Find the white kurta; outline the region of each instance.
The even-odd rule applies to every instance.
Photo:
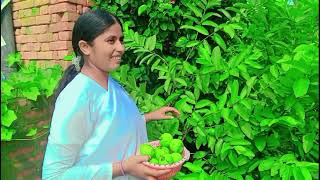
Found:
[[[56,179],[107,180],[112,179],[112,163],[129,157],[135,154],[140,144],[148,142],[145,122],[144,117],[139,111],[134,101],[122,87],[122,86],[109,75],[108,78],[108,90],[105,89],[92,79],[80,72],[64,89],[60,94],[56,102],[51,124],[42,170],[42,179]],[[132,176],[121,176],[113,179],[119,180],[134,179],[139,179]]]

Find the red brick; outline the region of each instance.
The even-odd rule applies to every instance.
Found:
[[[43,15],[39,16],[36,16],[36,24],[39,24],[37,25],[42,24],[49,24],[51,19],[51,16],[49,15]]]
[[[17,51],[21,51],[21,44],[16,44],[16,47]]]
[[[19,18],[23,18],[32,16],[32,10],[30,9],[25,9],[17,11],[19,12]]]
[[[71,40],[72,35],[72,31],[62,31],[64,32],[59,32],[58,36],[59,34],[59,40]]]
[[[82,5],[77,5],[76,9],[78,9],[76,11],[78,14],[82,14],[82,9],[83,9]]]
[[[41,51],[49,51],[50,49],[49,43],[41,43]]]
[[[20,36],[16,36],[16,43],[26,43],[33,42],[37,42],[37,36],[35,35],[18,35]]]
[[[22,58],[23,59],[37,59],[37,52],[21,52]]]
[[[58,32],[68,30],[72,30],[74,25],[74,22],[57,22],[59,23],[51,24],[50,24],[49,28],[49,32]]]
[[[23,44],[21,47],[21,51],[40,51],[41,43],[25,43],[27,44]]]
[[[40,15],[45,15],[49,13],[49,9],[48,11],[49,7],[48,5],[44,5],[46,6],[41,6],[40,9]]]
[[[53,52],[51,51],[47,51],[45,52],[38,52],[37,57],[39,59],[53,59]]]
[[[22,26],[21,21],[21,19],[15,19],[17,20],[13,20],[14,27],[21,27]]]
[[[36,17],[28,17],[20,19],[21,21],[21,25],[24,26],[29,26],[37,24],[36,23]]]
[[[21,29],[16,29],[15,32],[16,37],[17,35],[21,35]]]
[[[59,41],[59,34],[58,33],[54,33],[53,36],[52,42],[53,41]]]
[[[67,2],[71,3],[76,4],[86,5],[87,4],[86,0],[51,0],[50,2],[51,4],[55,4],[63,2]]]
[[[51,17],[51,21],[52,23],[56,23],[61,21],[61,15],[59,14],[52,14]]]
[[[51,14],[61,12],[76,12],[76,5],[68,3],[58,3],[60,4],[51,5],[49,8],[49,13]]]
[[[61,20],[62,21],[70,21],[75,22],[78,18],[80,15],[76,13],[65,12],[62,17]]]
[[[44,34],[39,34],[37,37],[38,42],[48,42],[52,41],[53,37],[53,33],[48,33]]]
[[[35,26],[29,27],[33,30],[31,31],[37,34],[41,34],[49,32],[48,31],[48,27],[50,26],[46,25],[41,25],[39,26]]]
[[[54,42],[51,42],[50,45],[50,50],[67,50],[72,48],[72,44],[71,41],[58,41]]]
[[[71,53],[70,51],[72,50],[64,50],[62,51],[58,51],[58,58],[62,60],[63,59],[65,59],[63,58]]]
[[[13,3],[13,11],[17,11],[17,10],[30,8],[34,6],[34,0],[24,0],[26,1],[16,2],[18,3]]]
[[[13,18],[14,20],[19,18],[19,11],[15,11],[14,13],[13,11]]]
[[[50,4],[50,0],[35,0],[34,5],[37,6],[45,5]]]
[[[21,30],[21,34],[40,34],[47,33],[48,29],[48,25],[38,25],[40,26],[36,26],[22,27]]]

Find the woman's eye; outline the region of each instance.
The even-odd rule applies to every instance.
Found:
[[[114,40],[108,40],[107,42],[111,44],[115,43],[114,42]]]

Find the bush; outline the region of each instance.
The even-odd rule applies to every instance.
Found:
[[[36,125],[38,119],[31,119],[37,116],[46,114],[38,114],[39,110],[45,112],[49,111],[48,117],[49,116],[51,107],[49,100],[59,80],[62,76],[62,67],[59,65],[45,68],[37,66],[35,60],[27,64],[22,63],[21,58],[21,54],[18,52],[8,55],[7,62],[9,67],[15,66],[18,71],[11,72],[9,76],[1,80],[1,141],[10,141],[14,139],[20,140],[20,139],[28,137],[24,140],[35,138],[39,131],[47,131],[48,125],[45,125],[39,129]]]
[[[319,132],[318,119],[319,113],[318,48],[318,2],[314,0],[309,1],[301,0],[290,4],[283,0],[237,1],[203,0],[188,0],[174,1],[164,0],[154,1],[150,0],[129,2],[125,0],[102,1],[96,0],[96,5],[114,13],[121,18],[124,28],[125,43],[127,51],[124,62],[128,62],[112,75],[121,82],[134,98],[142,111],[147,112],[165,105],[171,105],[183,112],[177,120],[151,122],[147,124],[149,140],[153,140],[165,131],[182,138],[186,146],[192,153],[192,157],[176,177],[180,179],[190,178],[199,179],[219,178],[228,179],[318,179],[319,143]]]

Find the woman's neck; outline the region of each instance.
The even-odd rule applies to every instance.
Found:
[[[107,90],[108,90],[108,79],[109,73],[107,72],[105,72],[99,69],[93,65],[84,64],[82,68],[81,69],[81,73],[85,74],[86,75],[94,80],[100,85]]]

